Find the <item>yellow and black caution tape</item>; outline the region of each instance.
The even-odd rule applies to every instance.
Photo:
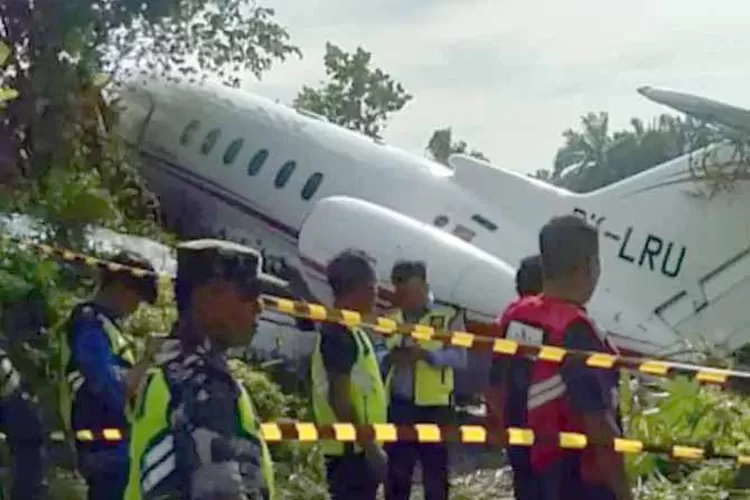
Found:
[[[650,376],[667,377],[681,375],[693,375],[698,382],[702,383],[722,385],[732,378],[750,379],[750,373],[661,360],[614,355],[606,353],[567,349],[558,346],[524,344],[511,340],[478,335],[467,332],[437,330],[429,325],[409,324],[400,324],[389,318],[374,316],[364,316],[355,311],[331,309],[324,306],[275,297],[264,296],[262,300],[264,308],[291,315],[321,321],[335,322],[351,326],[363,326],[384,335],[401,334],[410,336],[417,340],[438,340],[453,346],[487,351],[506,356],[532,356],[539,360],[561,364],[565,359],[574,358],[582,360],[589,367],[603,369],[631,369]]]
[[[478,335],[468,332],[452,332],[436,329],[428,325],[400,324],[391,319],[374,315],[364,316],[355,311],[332,309],[321,305],[263,295],[261,301],[265,309],[302,318],[314,320],[340,323],[349,326],[367,327],[383,335],[402,334],[418,340],[438,340],[457,347],[488,351],[505,356],[529,356],[548,362],[561,363],[566,359],[573,358],[581,360],[589,367],[601,369],[629,369],[646,375],[666,378],[679,375],[690,376],[700,383],[722,385],[733,379],[750,380],[750,373],[655,359],[632,357],[595,352],[568,349],[549,345],[529,345],[506,339]],[[13,241],[35,248],[47,257],[56,256],[64,260],[117,272],[128,272],[137,277],[154,276],[164,280],[172,280],[171,276],[142,269],[134,268],[42,244],[13,239]]]
[[[554,445],[565,450],[580,450],[590,447],[605,447],[621,454],[632,454],[651,453],[664,455],[674,460],[695,462],[709,460],[727,460],[739,465],[750,465],[750,455],[716,452],[709,447],[675,444],[660,446],[652,445],[636,439],[618,438],[605,443],[590,440],[584,433],[562,432],[555,434],[536,434],[532,429],[518,428],[507,428],[503,435],[494,434],[485,426],[473,425],[443,426],[431,423],[420,423],[408,425],[399,425],[388,423],[358,426],[347,423],[336,423],[329,425],[319,425],[309,422],[265,422],[260,425],[261,435],[266,442],[271,444],[287,441],[294,441],[311,443],[327,440],[352,443],[358,441],[372,441],[384,443],[403,442],[435,443],[452,442],[467,444],[490,444],[517,447],[531,447],[535,445]],[[81,430],[75,434],[78,441],[92,441],[96,440],[117,441],[125,439],[125,433],[117,429],[105,429],[101,431]],[[57,433],[60,441],[63,433]]]

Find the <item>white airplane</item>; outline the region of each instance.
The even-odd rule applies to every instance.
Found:
[[[304,110],[297,110],[245,92],[222,87],[143,83],[121,93],[125,106],[119,132],[141,155],[145,176],[160,199],[166,223],[184,236],[218,235],[259,247],[270,257],[281,257],[304,268],[306,280],[320,302],[331,303],[323,268],[329,259],[344,248],[358,247],[373,256],[383,291],[380,306],[388,307],[390,269],[396,259],[422,258],[428,263],[429,283],[437,300],[465,308],[471,332],[486,333],[492,320],[514,296],[514,270],[521,258],[537,252],[539,228],[554,215],[575,213],[600,227],[603,277],[590,309],[598,323],[624,352],[678,357],[685,348],[685,341],[703,341],[711,348],[735,349],[750,342],[750,189],[746,170],[732,192],[721,192],[712,197],[698,195],[702,185],[691,172],[691,159],[709,153],[727,161],[733,148],[722,144],[685,156],[588,194],[576,194],[466,156],[453,155],[450,168],[340,127]],[[718,103],[695,97],[642,88],[655,99],[680,101],[676,107],[703,107],[702,115],[719,122],[730,113]],[[737,130],[739,121],[750,129],[750,118],[734,110],[723,124]]]

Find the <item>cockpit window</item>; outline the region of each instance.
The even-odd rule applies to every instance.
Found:
[[[497,230],[497,225],[488,219],[478,214],[474,214],[472,217],[472,220],[482,226],[489,231],[493,231]]]
[[[221,134],[220,129],[216,128],[210,131],[205,138],[201,146],[201,153],[206,156],[212,150],[219,138]]]
[[[226,166],[230,164],[235,160],[241,149],[243,145],[244,141],[242,138],[237,138],[230,143],[225,152],[223,158],[223,162]]]
[[[181,145],[186,146],[191,141],[193,137],[200,127],[200,122],[197,120],[192,120],[184,129],[180,137],[180,141]]]

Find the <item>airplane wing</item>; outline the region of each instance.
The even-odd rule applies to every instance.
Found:
[[[677,110],[698,119],[719,124],[744,133],[750,133],[750,110],[730,105],[717,101],[698,96],[644,86],[636,90],[650,100]]]

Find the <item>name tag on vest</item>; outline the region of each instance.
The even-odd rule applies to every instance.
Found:
[[[540,345],[543,343],[544,331],[536,327],[531,326],[521,322],[515,321],[510,321],[506,330],[506,337],[507,339],[516,341],[521,343],[535,345]]]

